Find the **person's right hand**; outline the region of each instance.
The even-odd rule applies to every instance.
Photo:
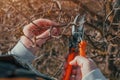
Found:
[[[81,80],[81,78],[82,78],[87,74],[93,70],[97,68],[96,65],[92,59],[89,59],[81,56],[77,56],[73,59],[75,60],[73,60],[69,63],[74,66],[78,66],[77,70],[76,71],[76,75],[74,76],[75,78],[71,80]],[[75,73],[74,72],[74,74],[75,74]]]

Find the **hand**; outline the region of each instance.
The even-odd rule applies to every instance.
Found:
[[[80,80],[87,74],[93,70],[97,68],[95,63],[94,63],[92,59],[84,58],[86,57],[77,56],[73,59],[75,60],[73,60],[69,63],[74,66],[78,66],[72,70],[75,70],[71,72],[73,72],[72,75],[75,75],[73,79],[71,80]],[[71,76],[71,78],[72,78],[72,77]]]
[[[54,26],[52,27],[57,26],[59,25],[57,23],[47,19],[39,19],[34,21],[33,22],[33,23],[31,23],[25,26],[23,30],[24,36],[21,37],[21,40],[22,42],[25,46],[27,48],[33,53],[34,53],[39,49],[37,47],[33,47],[34,43],[33,43],[36,38],[36,42],[35,40],[36,44],[36,45],[40,46],[39,47],[46,42],[46,39],[47,41],[50,37],[49,38],[50,34],[49,35],[50,31],[49,33],[50,29],[47,28],[51,28],[49,27]],[[55,34],[59,31],[55,28],[52,30],[52,34]],[[32,24],[35,23],[37,25]]]

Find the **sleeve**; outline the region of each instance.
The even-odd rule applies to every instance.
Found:
[[[83,77],[82,80],[107,80],[104,76],[99,69],[96,69],[92,71]]]
[[[7,54],[12,54],[19,57],[23,60],[27,62],[32,63],[32,61],[33,61],[35,57],[32,53],[33,52],[31,52],[25,47],[21,41],[18,41],[18,42],[15,46],[11,51],[11,52]]]

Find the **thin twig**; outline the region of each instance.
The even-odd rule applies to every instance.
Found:
[[[62,69],[64,65],[64,63],[62,63],[59,67],[55,74],[53,76],[55,77],[59,75],[62,71]]]

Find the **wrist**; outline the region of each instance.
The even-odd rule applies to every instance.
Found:
[[[38,49],[38,47],[33,47],[34,45],[33,40],[28,38],[25,36],[21,36],[21,39],[20,39],[24,46],[30,51],[34,54],[34,52],[35,54]]]

